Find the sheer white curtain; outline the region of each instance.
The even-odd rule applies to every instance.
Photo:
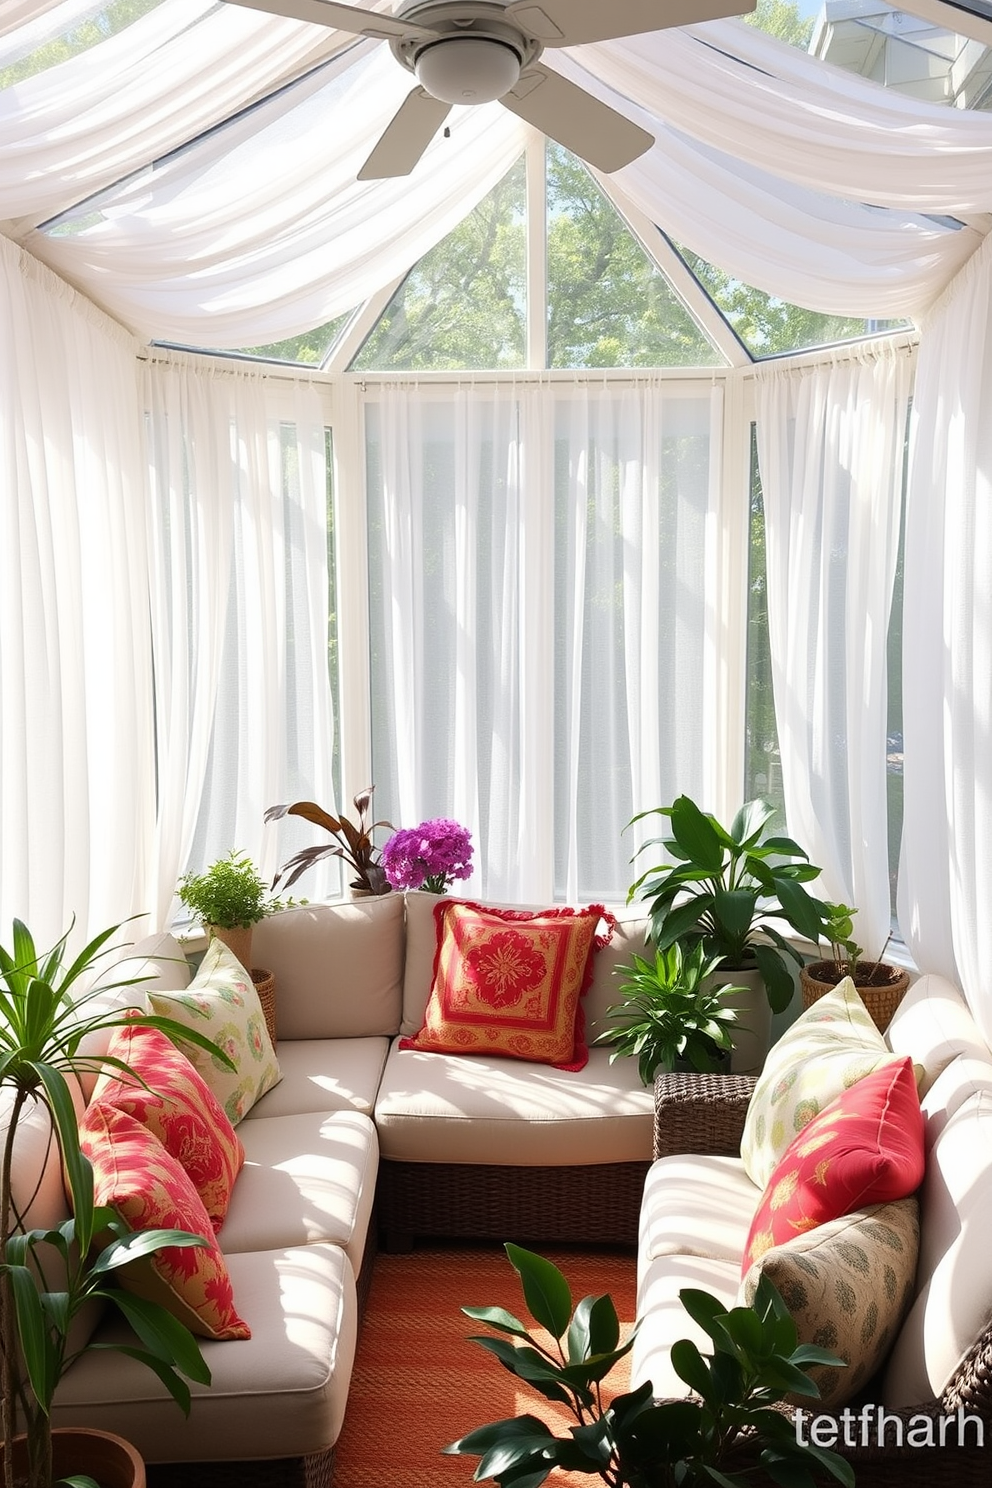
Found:
[[[771,663],[789,831],[823,870],[822,897],[857,906],[856,937],[870,955],[878,955],[888,936],[890,921],[886,787],[887,633],[899,538],[905,443],[912,370],[908,355],[886,350],[874,356],[794,371],[763,369],[756,378],[757,439],[764,501]]]
[[[51,944],[76,916],[80,936],[150,908],[147,870],[154,813],[153,711],[148,641],[144,498],[135,343],[44,267],[0,237],[0,823],[0,929],[7,944],[12,916],[26,920],[41,944]]]
[[[564,384],[370,388],[365,397],[372,652],[373,754],[378,806],[397,824],[410,825],[427,816],[452,815],[471,828],[478,847],[471,891],[504,898],[622,898],[634,874],[628,861],[635,843],[622,829],[635,811],[663,804],[681,789],[703,796],[714,789],[704,746],[712,702],[705,619],[716,575],[706,556],[713,495],[709,448],[716,409],[709,392],[682,393],[659,386],[584,385]]]
[[[901,928],[921,969],[958,977],[985,1035],[992,1038],[992,1002],[988,974],[988,949],[992,935],[992,416],[992,243],[985,242],[923,327],[914,404],[912,450],[907,503],[904,644],[905,811],[899,910]]]
[[[305,382],[274,386],[257,370],[214,369],[180,361],[148,363],[143,382],[151,504],[153,598],[152,621],[159,789],[155,851],[155,903],[159,922],[166,922],[178,874],[187,866],[201,867],[233,849],[248,851],[268,878],[291,848],[313,841],[312,829],[293,823],[265,829],[264,810],[277,802],[311,797],[332,810],[334,723],[328,668],[328,601],[326,419],[316,390]],[[337,878],[316,871],[303,892],[318,894]]]

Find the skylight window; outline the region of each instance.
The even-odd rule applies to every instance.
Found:
[[[35,23],[17,30],[18,48],[0,48],[0,89],[9,87],[82,53],[118,33],[157,7],[161,0],[111,0],[110,4],[94,4],[92,0],[82,3],[64,3],[41,15]]]
[[[744,283],[704,260],[686,248],[680,247],[679,252],[752,356],[761,359],[892,331],[908,326],[909,322],[828,315],[790,304]]]

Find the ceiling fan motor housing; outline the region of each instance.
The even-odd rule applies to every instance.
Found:
[[[514,87],[523,68],[537,59],[544,47],[505,17],[503,6],[484,0],[416,0],[401,9],[397,18],[434,30],[437,39],[426,40],[423,35],[395,38],[388,42],[395,57],[433,97],[452,104],[479,104],[501,98]]]

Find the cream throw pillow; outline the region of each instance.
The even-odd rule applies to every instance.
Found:
[[[749,1104],[741,1144],[741,1155],[746,1172],[759,1188],[764,1189],[787,1147],[807,1122],[850,1086],[880,1066],[897,1058],[887,1047],[850,978],[846,978],[803,1013],[770,1050]]]
[[[751,1306],[762,1273],[776,1286],[796,1324],[800,1342],[825,1348],[847,1361],[847,1367],[815,1366],[808,1371],[819,1388],[822,1401],[833,1409],[852,1399],[883,1364],[913,1298],[919,1246],[919,1209],[915,1195],[887,1204],[872,1206],[817,1227],[769,1250],[750,1267],[740,1286],[739,1303]],[[797,1396],[792,1402],[809,1406],[810,1402]]]
[[[224,1109],[232,1124],[237,1124],[259,1098],[280,1081],[281,1074],[253,980],[222,941],[212,938],[194,979],[185,991],[147,993],[150,1011],[171,1018],[205,1035],[234,1060],[234,1071],[191,1043],[182,1048]]]

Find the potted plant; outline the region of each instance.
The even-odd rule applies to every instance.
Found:
[[[596,1042],[615,1045],[610,1062],[622,1056],[635,1057],[643,1085],[652,1086],[657,1073],[678,1068],[707,1072],[729,1070],[737,1012],[727,999],[740,989],[716,983],[712,978],[720,959],[706,956],[701,940],[687,949],[678,940],[667,948],[656,950],[653,963],[635,954],[633,964],[617,968],[617,974],[626,977],[620,988],[624,1000],[610,1007],[607,1013],[611,1025],[597,1036]]]
[[[880,1031],[884,1031],[895,1009],[909,985],[909,974],[905,969],[883,960],[887,940],[878,959],[864,959],[864,952],[853,937],[853,919],[858,910],[843,904],[828,903],[821,935],[832,949],[830,958],[810,961],[801,968],[800,977],[804,1007],[809,1007],[846,977],[851,978]]]
[[[395,890],[413,889],[422,890],[440,895],[446,893],[454,880],[469,879],[472,869],[472,843],[469,831],[450,819],[439,818],[426,821],[414,828],[397,830],[384,844],[381,861],[389,884]]]
[[[649,868],[632,886],[627,899],[641,898],[650,906],[651,940],[661,950],[678,941],[703,944],[706,956],[718,959],[719,973],[740,981],[754,980],[763,987],[767,1006],[748,1008],[755,1042],[766,1045],[771,1012],[783,1012],[793,998],[794,984],[789,962],[801,968],[804,958],[783,932],[784,926],[816,944],[827,909],[804,888],[822,871],[809,863],[806,852],[791,838],[766,833],[775,808],[761,798],[743,804],[728,830],[683,794],[671,805],[638,814],[630,825],[656,813],[668,818],[672,836],[646,841],[634,856],[661,846],[673,861]]]
[[[94,1033],[132,1019],[157,1028],[175,1040],[192,1041],[230,1065],[229,1058],[204,1036],[163,1017],[106,1010],[105,993],[141,979],[106,980],[98,991],[78,992],[94,973],[116,926],[99,935],[66,965],[67,936],[42,958],[27,927],[15,920],[12,951],[0,946],[0,1091],[6,1104],[7,1125],[0,1156],[0,1387],[5,1488],[13,1488],[15,1474],[31,1488],[50,1488],[72,1462],[72,1446],[61,1442],[55,1470],[50,1409],[60,1378],[88,1344],[77,1345],[73,1325],[82,1308],[98,1297],[117,1307],[137,1335],[133,1343],[116,1345],[153,1370],[185,1412],[191,1407],[187,1378],[209,1384],[210,1375],[195,1338],[166,1309],[112,1285],[115,1270],[164,1246],[203,1246],[204,1238],[169,1228],[130,1234],[111,1208],[94,1208],[93,1168],[82,1152],[69,1082],[79,1070],[110,1065],[127,1074],[127,1065],[113,1057],[88,1058],[80,1053],[81,1043]],[[26,1229],[13,1198],[12,1178],[19,1125],[41,1106],[58,1146],[74,1217],[50,1229]],[[85,1467],[94,1459],[93,1433],[84,1433],[83,1459],[74,1465]],[[120,1443],[125,1458],[140,1463],[132,1448]]]
[[[241,965],[250,973],[252,929],[262,918],[286,906],[283,900],[272,898],[268,887],[259,875],[251,859],[244,853],[233,851],[198,874],[189,872],[178,882],[177,891],[178,898],[203,924],[209,937],[215,937],[225,942]]]
[[[333,842],[300,850],[280,869],[273,883],[274,890],[282,881],[288,888],[313,864],[328,856],[338,857],[348,865],[354,874],[349,886],[354,893],[376,895],[388,893],[391,887],[383,867],[380,849],[374,845],[373,834],[377,828],[386,827],[395,830],[388,821],[369,822],[374,785],[354,796],[357,824],[342,815],[334,817],[312,801],[299,801],[289,805],[276,805],[265,810],[265,821],[269,822],[291,815],[300,816],[332,834]]]
[[[855,1482],[850,1464],[830,1450],[799,1442],[788,1414],[775,1408],[789,1395],[817,1398],[820,1392],[805,1370],[815,1364],[842,1365],[842,1361],[818,1347],[798,1344],[795,1324],[775,1289],[762,1277],[753,1306],[728,1309],[703,1290],[682,1289],[682,1306],[712,1341],[713,1353],[705,1357],[689,1339],[672,1345],[672,1365],[694,1393],[684,1400],[656,1401],[650,1382],[605,1404],[601,1386],[617,1361],[632,1348],[633,1337],[620,1344],[617,1312],[609,1295],[585,1297],[574,1309],[566,1278],[550,1261],[509,1243],[505,1249],[522,1282],[525,1300],[535,1324],[552,1337],[551,1348],[502,1307],[464,1307],[465,1314],[506,1336],[475,1338],[512,1374],[545,1398],[564,1404],[576,1420],[567,1435],[556,1435],[546,1423],[528,1413],[483,1426],[445,1447],[443,1452],[480,1457],[474,1480],[492,1479],[506,1488],[536,1488],[557,1468],[596,1475],[611,1488],[666,1488],[694,1484],[744,1484],[757,1468],[788,1488],[812,1488],[814,1470],[824,1469],[848,1488]]]

